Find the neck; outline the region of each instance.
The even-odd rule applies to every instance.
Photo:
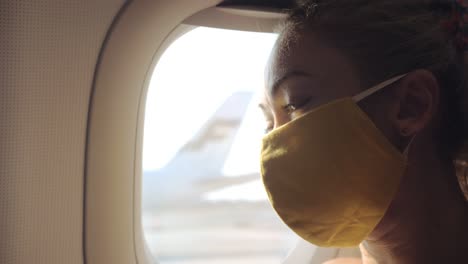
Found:
[[[410,157],[407,171],[404,176],[397,195],[382,220],[363,245],[368,254],[375,258],[376,262],[380,264],[393,263],[399,264],[440,263],[464,263],[468,261],[468,206],[461,194],[452,164],[448,162],[443,162],[434,155],[435,151],[431,151],[426,148]]]

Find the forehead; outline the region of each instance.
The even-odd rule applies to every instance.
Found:
[[[346,57],[344,53],[322,41],[313,34],[314,33],[300,33],[289,37],[286,33],[279,37],[277,42],[272,51],[266,71],[266,94],[273,95],[275,86],[280,81],[290,74],[295,75],[307,75],[322,86],[337,89],[348,89],[350,93],[360,91],[360,83],[357,72],[357,68],[353,65],[351,60]]]

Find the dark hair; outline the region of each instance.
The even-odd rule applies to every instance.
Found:
[[[464,52],[460,50],[453,44],[454,40],[442,26],[442,21],[449,18],[452,13],[452,1],[404,0],[324,0],[322,1],[305,1],[292,11],[279,29],[280,36],[279,40],[286,48],[288,42],[296,40],[298,35],[307,32],[313,32],[323,41],[340,50],[352,60],[360,73],[362,79],[369,87],[391,77],[418,69],[426,69],[432,72],[437,79],[441,88],[441,129],[438,139],[441,154],[448,158],[453,159],[465,141],[466,123],[465,102],[466,94]]]

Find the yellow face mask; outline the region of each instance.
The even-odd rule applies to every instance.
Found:
[[[283,221],[296,233],[305,240],[322,247],[347,247],[356,246],[368,236],[383,217],[397,190],[406,166],[406,160],[403,154],[393,146],[356,103],[366,97],[404,77],[400,75],[351,98],[338,99],[320,107],[270,132],[263,140],[261,156],[261,168],[262,178],[272,206]]]

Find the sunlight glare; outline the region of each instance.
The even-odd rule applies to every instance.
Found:
[[[143,154],[143,171],[156,170],[165,166],[177,152],[212,115],[221,104],[235,91],[253,91],[262,89],[263,85],[264,68],[272,46],[277,36],[273,34],[248,32],[199,27],[183,35],[168,48],[158,62],[151,80],[147,97]],[[238,164],[249,164],[250,160],[237,160]],[[245,133],[255,134],[254,130]],[[235,155],[238,159],[243,155]]]

